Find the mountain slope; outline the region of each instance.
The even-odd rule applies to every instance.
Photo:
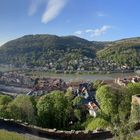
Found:
[[[111,62],[111,61],[116,63],[118,65],[127,65],[131,67],[138,66],[140,65],[140,38],[136,37],[138,38],[132,38],[124,39],[112,42],[111,42],[105,46],[103,50],[102,48],[102,50],[98,51],[97,56],[99,58],[106,61]]]
[[[81,38],[75,36],[71,36],[61,37],[53,35],[28,35],[22,37],[15,40],[10,41],[3,45],[0,49],[0,63],[5,63],[10,64],[21,65],[25,64],[30,65],[40,65],[42,66],[52,62],[63,63],[68,63],[69,61],[79,59],[86,56],[86,57],[93,58],[95,57],[95,51],[94,47],[91,47],[93,43]]]
[[[107,70],[112,70],[116,69],[125,65],[132,69],[140,65],[140,37],[123,39],[122,40],[114,41],[109,42],[109,41],[104,42],[94,41],[90,41],[74,36],[64,36],[60,37],[55,35],[43,35],[28,35],[8,42],[0,47],[0,63],[9,64],[13,64],[19,67],[25,65],[32,67],[33,66],[44,66],[49,69],[64,70],[75,70],[79,69],[90,70],[101,69],[105,68]]]

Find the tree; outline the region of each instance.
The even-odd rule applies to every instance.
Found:
[[[80,96],[78,96],[74,98],[72,102],[73,102],[73,106],[78,107],[80,107],[83,103],[84,97]]]
[[[103,85],[104,85],[103,81],[101,80],[97,80],[93,82],[93,88],[97,89],[101,87]]]
[[[131,84],[127,84],[129,85],[127,86],[129,94],[133,95],[140,94],[140,83],[129,83]]]
[[[8,105],[8,104],[13,100],[12,97],[5,95],[0,95],[0,117],[7,118],[9,118]]]
[[[11,97],[7,95],[0,95],[0,105],[8,105],[10,101],[11,102],[13,100],[12,97]]]
[[[103,86],[97,90],[97,98],[100,104],[101,109],[100,116],[102,118],[108,122],[110,127],[110,129],[115,136],[119,139],[128,139],[131,137],[131,133],[133,129],[133,125],[134,126],[130,116],[131,110],[131,98],[132,94],[129,93],[127,88],[121,88],[123,87],[116,88],[108,86]]]
[[[117,91],[113,89],[111,89],[113,88],[106,85],[105,86],[101,86],[97,91],[96,95],[97,99],[100,104],[100,105],[102,112],[108,116],[110,116],[110,117],[115,115],[119,112],[117,112],[118,102],[117,104],[118,98],[116,93]]]
[[[65,96],[68,98],[69,102],[70,100],[71,102],[74,97],[73,91],[71,89],[67,89],[66,94],[65,92]]]
[[[66,96],[62,92],[58,91],[54,91],[49,94],[42,96],[39,100],[37,104],[38,114],[38,121],[39,125],[43,127],[56,128],[62,129],[66,127],[67,127],[69,118],[71,113],[72,108],[72,104],[71,104]]]
[[[35,110],[36,112],[35,107],[32,97],[23,95],[20,95],[16,97],[9,105],[9,110],[11,113],[11,118],[15,119],[16,120],[21,120],[26,121],[30,123],[35,123],[36,118],[35,117],[35,113],[36,115]]]
[[[131,116],[133,121],[137,123],[139,123],[140,121],[140,105],[138,104],[132,104],[132,109]]]

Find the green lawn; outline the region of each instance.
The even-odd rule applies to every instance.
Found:
[[[32,139],[26,138],[26,137],[17,133],[13,132],[9,132],[4,130],[0,130],[0,140],[34,140]]]
[[[140,136],[138,136],[133,139],[135,140],[140,140]]]

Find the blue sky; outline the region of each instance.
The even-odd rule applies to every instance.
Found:
[[[107,40],[114,40],[131,37],[140,36],[140,0],[0,0],[0,45],[10,40],[29,34],[53,34],[62,36],[69,35],[76,35],[80,37],[85,38],[89,40],[96,40],[100,41]]]

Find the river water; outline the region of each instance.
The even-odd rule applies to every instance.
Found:
[[[97,80],[114,80],[114,78],[122,77],[127,78],[127,77],[137,75],[136,73],[121,73],[105,74],[53,74],[43,73],[39,73],[39,75],[37,76],[42,77],[48,77],[57,78],[61,78],[67,82],[76,81],[92,81],[90,82]]]
[[[67,82],[74,81],[88,81],[103,80],[113,80],[114,78],[121,77],[125,77],[127,78],[129,76],[138,75],[135,73],[121,73],[105,74],[52,74],[45,72],[36,72],[34,73],[33,71],[32,75],[34,75],[34,74],[38,77],[48,77],[57,78],[61,78]],[[7,72],[6,71],[14,70],[16,69],[6,66],[0,65],[0,71],[5,72],[3,71]]]

